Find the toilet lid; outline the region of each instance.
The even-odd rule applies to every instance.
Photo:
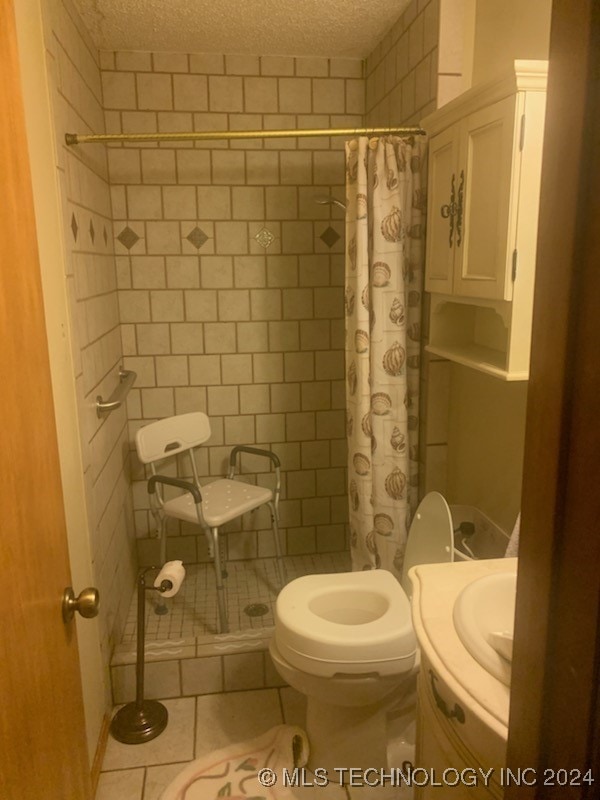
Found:
[[[438,492],[430,492],[423,499],[418,507],[410,527],[404,559],[401,583],[409,598],[412,596],[412,585],[407,573],[412,567],[426,564],[450,562],[454,560],[453,535],[453,522],[449,507],[443,496]]]

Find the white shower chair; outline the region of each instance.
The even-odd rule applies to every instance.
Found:
[[[163,564],[166,559],[165,544],[166,520],[172,518],[200,525],[207,537],[210,555],[213,560],[216,579],[218,610],[218,633],[228,632],[223,574],[219,546],[219,530],[221,526],[265,504],[270,508],[279,581],[282,587],[286,583],[278,531],[280,490],[281,486],[280,461],[277,455],[271,451],[245,446],[235,446],[231,451],[227,478],[200,485],[194,450],[208,440],[211,434],[209,419],[203,412],[194,412],[161,419],[137,430],[135,440],[138,457],[143,464],[148,464],[152,474],[147,484],[154,512],[158,516],[161,541],[161,557]],[[275,468],[276,482],[275,491],[235,479],[237,456],[241,453],[248,453],[269,458]],[[160,474],[156,470],[156,463],[184,452],[189,452],[193,480],[189,481]],[[184,493],[166,500],[161,485],[171,486],[183,489]]]

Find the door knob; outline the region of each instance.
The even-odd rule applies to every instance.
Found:
[[[70,622],[73,618],[75,611],[79,612],[81,616],[88,618],[92,618],[98,615],[99,611],[99,593],[96,588],[90,587],[83,589],[76,599],[73,587],[67,587],[63,593],[62,606],[62,616],[65,623]]]

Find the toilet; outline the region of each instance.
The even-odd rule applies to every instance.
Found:
[[[421,501],[410,528],[400,583],[389,571],[378,569],[357,572],[309,575],[293,580],[281,590],[276,603],[274,632],[269,648],[275,667],[284,680],[308,698],[306,728],[310,746],[309,769],[319,767],[331,771],[342,767],[383,768],[387,766],[386,710],[412,689],[411,677],[417,672],[419,660],[416,637],[412,625],[410,601],[412,592],[408,571],[415,565],[454,561],[453,524],[449,507],[441,494],[432,491]]]

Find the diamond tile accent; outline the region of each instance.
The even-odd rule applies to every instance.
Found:
[[[197,226],[186,236],[187,240],[191,242],[192,245],[198,249],[202,247],[209,238],[202,229]]]
[[[266,249],[271,245],[275,238],[274,234],[265,227],[263,227],[256,233],[254,237],[257,242],[261,246]]]
[[[340,239],[340,235],[329,225],[328,228],[320,235],[320,239],[330,248]]]
[[[131,249],[136,243],[140,237],[127,225],[120,233],[117,238],[127,249]]]
[[[94,243],[95,237],[95,231],[92,220],[90,220],[89,232],[92,243]]]
[[[77,241],[78,227],[77,221],[74,212],[72,215],[71,224],[71,228],[73,235],[75,241]]]

